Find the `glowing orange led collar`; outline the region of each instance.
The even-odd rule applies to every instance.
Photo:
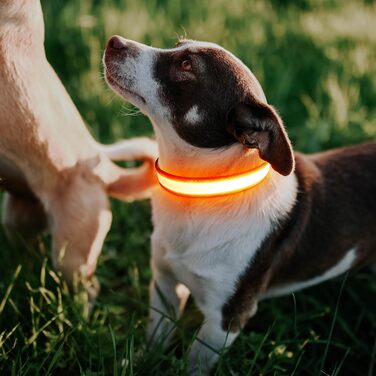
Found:
[[[260,183],[267,175],[271,167],[269,163],[265,163],[257,168],[241,174],[214,178],[194,178],[178,176],[167,173],[160,168],[157,159],[155,163],[158,181],[162,187],[169,191],[178,195],[192,197],[209,197],[226,195],[242,191],[250,188]]]

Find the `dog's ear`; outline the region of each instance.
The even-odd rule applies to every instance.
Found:
[[[245,146],[249,148],[257,148],[259,151],[260,158],[270,163],[273,169],[279,173],[286,176],[290,174],[294,167],[294,159],[291,144],[285,130],[281,119],[273,108],[273,107],[267,104],[254,102],[249,104],[243,103],[236,106],[229,112],[227,122],[227,130],[240,142]]]

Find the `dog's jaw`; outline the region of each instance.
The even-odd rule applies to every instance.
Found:
[[[136,93],[122,86],[116,78],[112,77],[110,73],[107,73],[105,79],[106,77],[106,81],[111,88],[121,96],[137,106],[138,104],[138,107],[146,105],[146,102],[144,98]]]

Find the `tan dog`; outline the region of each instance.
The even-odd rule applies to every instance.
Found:
[[[109,161],[120,155],[129,159],[142,159],[149,162],[155,159],[157,152],[156,144],[148,139],[134,139],[111,146],[104,146],[96,143],[86,128],[81,117],[57,76],[45,57],[44,44],[44,26],[42,12],[39,0],[0,0],[0,188],[6,189],[3,206],[3,222],[9,234],[20,233],[27,237],[33,231],[42,229],[48,222],[53,238],[53,263],[62,273],[68,282],[72,282],[74,275],[79,272],[82,276],[90,279],[94,272],[98,255],[111,224],[112,217],[107,194],[124,199],[146,197],[148,189],[154,182],[152,163],[146,163],[138,169],[121,169]]]

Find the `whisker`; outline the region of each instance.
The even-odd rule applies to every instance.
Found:
[[[141,115],[141,111],[140,110],[136,108],[132,108],[124,106],[123,105],[121,111],[120,109],[120,114],[125,117],[130,116],[135,117]]]

